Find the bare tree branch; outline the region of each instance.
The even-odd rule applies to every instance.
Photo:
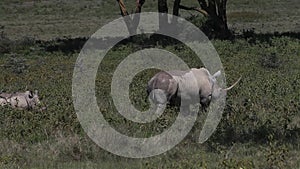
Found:
[[[194,7],[188,7],[181,5],[179,5],[180,10],[181,9],[188,10],[192,10],[197,11],[205,16],[209,16],[209,14],[204,10],[200,8]]]
[[[123,0],[117,0],[118,3],[120,8],[121,14],[123,16],[129,15],[129,13],[127,11],[124,3]]]

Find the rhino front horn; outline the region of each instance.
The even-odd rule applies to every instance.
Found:
[[[231,89],[240,81],[242,77],[240,77],[234,84],[229,87],[223,90],[227,91]]]

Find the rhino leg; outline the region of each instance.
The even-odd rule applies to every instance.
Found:
[[[167,95],[164,90],[159,89],[155,89],[151,91],[150,96],[150,100],[152,103],[150,104],[155,104],[156,106],[156,110],[155,114],[162,114],[165,108],[168,101]]]

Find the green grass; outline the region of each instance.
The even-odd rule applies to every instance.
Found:
[[[234,82],[239,76],[243,76],[242,80],[228,95],[227,105],[222,120],[213,136],[203,145],[196,143],[201,129],[201,120],[204,116],[200,116],[194,128],[187,138],[169,152],[156,157],[139,160],[129,159],[118,157],[103,150],[96,145],[84,134],[76,117],[71,98],[71,82],[73,69],[78,53],[71,53],[67,54],[59,51],[48,52],[41,46],[35,43],[12,48],[10,53],[1,54],[0,61],[1,81],[0,88],[9,92],[31,89],[38,89],[41,96],[42,104],[47,106],[47,110],[42,112],[34,111],[19,111],[8,108],[1,108],[0,112],[1,124],[0,137],[2,141],[0,148],[0,163],[4,168],[20,166],[24,168],[72,168],[76,166],[84,168],[96,168],[100,166],[107,168],[135,167],[140,168],[227,168],[239,166],[246,168],[267,168],[271,166],[290,168],[299,167],[299,118],[299,92],[300,87],[299,68],[299,39],[287,37],[271,37],[267,40],[252,37],[247,39],[237,39],[233,41],[214,40],[213,43],[219,53],[225,69],[228,84]],[[102,94],[110,92],[109,86],[112,72],[120,61],[129,54],[140,49],[137,44],[125,45],[121,44],[110,51],[103,61],[101,68],[98,72],[96,82],[98,103],[106,119],[121,133],[141,137],[146,137],[160,133],[170,125],[176,116],[173,109],[168,109],[164,115],[154,122],[142,125],[131,122],[121,117],[111,105],[108,96]],[[145,91],[145,83],[156,71],[145,71],[135,77],[131,85],[131,101],[136,107],[143,109],[147,107],[148,103],[144,101]],[[201,66],[191,51],[179,44],[160,47],[176,54],[182,58],[193,67]],[[266,159],[271,159],[266,164]]]
[[[242,81],[228,93],[226,108],[221,122],[212,137],[204,144],[197,143],[203,120],[206,114],[200,115],[194,128],[182,142],[171,150],[158,156],[144,159],[130,159],[116,156],[100,148],[87,137],[77,119],[73,106],[71,91],[73,70],[78,54],[77,50],[71,50],[77,43],[74,37],[87,37],[109,21],[119,17],[118,7],[115,1],[33,1],[5,0],[0,2],[0,29],[3,33],[0,37],[0,89],[9,92],[38,89],[43,106],[47,106],[47,111],[20,111],[5,107],[0,107],[0,168],[64,168],[210,168],[300,168],[299,136],[300,132],[300,67],[299,69],[300,57],[299,23],[299,4],[296,0],[282,1],[257,1],[241,0],[228,2],[228,13],[229,25],[238,32],[249,29],[234,40],[211,40],[219,54],[224,67],[228,84],[232,83],[242,75]],[[163,44],[168,40],[154,41],[141,36],[128,44],[120,44],[109,52],[97,73],[96,85],[98,105],[109,123],[120,132],[131,136],[148,137],[162,132],[171,125],[176,116],[176,109],[169,107],[164,115],[154,122],[147,124],[136,124],[121,117],[110,103],[112,98],[108,97],[113,70],[129,54],[141,49],[141,44],[150,44],[155,47],[167,50],[179,56],[192,67],[198,67],[202,65],[191,50],[180,44]],[[142,110],[147,109],[149,103],[145,101],[145,85],[156,70],[148,70],[139,73],[130,86],[130,99],[135,107]],[[143,11],[156,11],[157,1],[146,1]],[[276,36],[272,34],[275,31],[283,32],[294,31],[294,35]],[[188,17],[196,13],[184,11],[181,16]],[[198,3],[190,0],[182,3],[192,6]],[[201,22],[198,17],[191,17],[197,24]],[[251,31],[253,27],[256,33],[272,32],[271,34],[257,34]],[[55,40],[63,37],[71,43]],[[51,50],[60,45],[60,50]],[[34,39],[41,40],[54,40],[38,42]],[[133,3],[127,8],[134,9]]]

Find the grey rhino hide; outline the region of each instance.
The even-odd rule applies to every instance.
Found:
[[[31,109],[36,107],[40,102],[37,91],[36,90],[34,94],[30,91],[27,91],[23,93],[15,93],[11,95],[9,99],[7,99],[7,100],[11,106],[11,107],[16,108],[20,110],[27,109]]]
[[[217,99],[222,93],[226,94],[226,91],[225,91],[217,85],[216,77],[220,76],[221,72],[219,71],[212,75],[210,73],[207,69],[203,68],[198,69],[192,68],[191,70],[187,71],[174,70],[166,72],[162,71],[153,76],[148,83],[147,88],[147,92],[151,99],[154,103],[159,104],[166,104],[167,102],[172,103],[177,100],[177,103],[173,104],[178,104],[178,99],[180,100],[184,99],[188,103],[194,103],[195,100],[200,100],[201,107],[205,110],[209,105],[212,99]],[[151,92],[156,89],[160,90],[162,92]],[[200,98],[194,98],[198,96]]]

